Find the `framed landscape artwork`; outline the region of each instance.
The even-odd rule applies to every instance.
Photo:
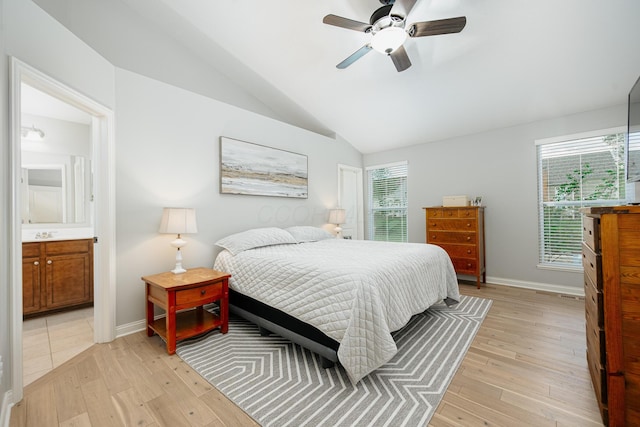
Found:
[[[246,142],[225,137],[220,138],[220,192],[226,194],[254,195],[297,198],[308,198],[308,165],[307,156],[261,145]]]

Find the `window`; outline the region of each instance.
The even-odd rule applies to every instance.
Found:
[[[624,134],[621,129],[612,129],[591,134],[537,141],[539,218],[540,226],[539,253],[541,266],[565,268],[581,268],[582,217],[578,209],[584,207],[621,204],[625,203],[625,173]]]
[[[392,164],[383,165],[367,168],[368,194],[368,239],[380,241],[407,242],[407,178],[408,170],[406,161]]]

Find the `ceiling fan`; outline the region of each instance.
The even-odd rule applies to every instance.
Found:
[[[411,62],[403,45],[407,37],[419,37],[455,33],[459,32],[466,26],[466,17],[460,17],[428,21],[416,22],[407,26],[406,21],[417,0],[378,0],[384,5],[371,14],[369,24],[330,14],[323,18],[323,23],[352,30],[359,31],[372,35],[371,41],[338,64],[337,68],[344,69],[373,49],[379,52],[390,56],[398,72],[404,71],[411,66]]]

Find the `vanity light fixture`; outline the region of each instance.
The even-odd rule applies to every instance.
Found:
[[[26,139],[36,141],[41,141],[43,140],[45,135],[44,131],[32,125],[31,127],[21,127],[21,136]]]
[[[335,230],[336,234],[336,238],[343,238],[341,233],[342,229],[340,225],[345,223],[346,219],[346,209],[336,208],[338,209],[331,209],[329,212],[329,220],[328,222],[332,224],[336,224]]]
[[[182,266],[182,259],[181,248],[185,246],[187,242],[181,238],[181,234],[197,233],[195,208],[164,208],[160,226],[159,233],[173,234],[177,234],[177,238],[170,244],[177,248],[175,269],[170,271],[176,275],[187,271]]]

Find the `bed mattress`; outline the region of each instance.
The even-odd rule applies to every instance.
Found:
[[[458,281],[448,254],[436,245],[327,239],[316,242],[268,246],[244,251],[234,255],[224,249],[216,258],[214,268],[230,273],[230,287],[241,293],[278,309],[315,327],[339,343],[338,359],[354,383],[392,358],[397,351],[391,332],[401,329],[413,315],[422,312],[435,303],[445,300],[449,303],[459,301]]]

